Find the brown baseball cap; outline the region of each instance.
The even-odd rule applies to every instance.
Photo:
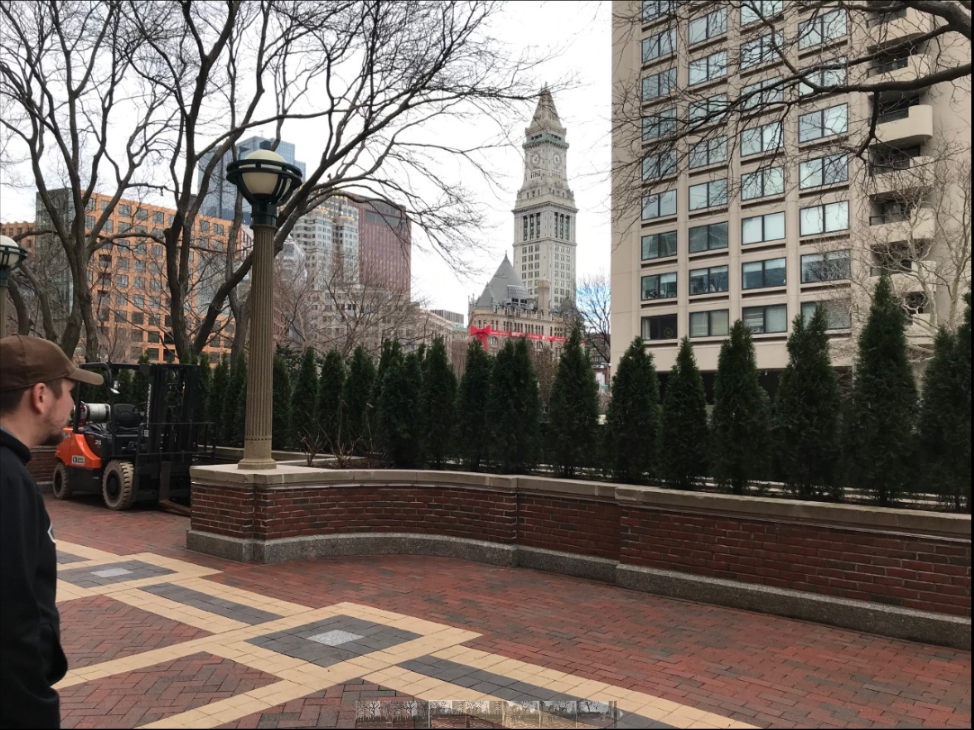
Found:
[[[26,389],[38,383],[45,383],[64,378],[91,385],[101,385],[105,379],[99,374],[78,368],[57,345],[48,340],[20,335],[14,335],[0,339],[0,391],[6,391]]]

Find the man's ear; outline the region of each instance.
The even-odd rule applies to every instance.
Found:
[[[43,412],[45,406],[50,404],[50,401],[53,397],[53,392],[43,383],[38,383],[30,388],[28,395],[28,400],[29,406],[33,412],[39,413]]]

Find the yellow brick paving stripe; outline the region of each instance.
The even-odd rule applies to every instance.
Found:
[[[248,627],[251,625],[238,621],[192,606],[187,605],[137,589],[112,592],[111,598],[126,604],[211,633],[220,634]]]
[[[109,552],[61,540],[56,540],[56,546],[57,550],[79,557],[85,558],[85,562],[80,562],[64,564],[64,568],[67,569],[74,567],[85,567],[85,563],[90,563],[97,564],[97,561],[116,560],[121,556]]]
[[[280,681],[246,693],[222,700],[151,723],[139,727],[148,729],[163,728],[212,728],[299,698],[309,694],[308,687],[288,681]]]
[[[713,728],[750,728],[754,726],[654,696],[579,677],[556,670],[539,666],[466,647],[455,646],[433,653],[434,657],[448,660],[558,692],[598,701],[616,701],[618,708],[624,712],[636,714],[680,728],[708,727]]]

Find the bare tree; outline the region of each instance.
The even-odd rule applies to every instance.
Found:
[[[197,326],[188,321],[186,304],[193,286],[189,256],[198,233],[197,221],[206,192],[221,182],[223,161],[237,156],[237,144],[245,135],[272,130],[269,136],[279,141],[287,125],[314,119],[324,148],[309,167],[306,182],[279,213],[278,252],[299,217],[339,191],[349,191],[404,205],[409,219],[424,230],[437,251],[459,266],[481,218],[480,209],[456,176],[458,160],[475,175],[490,175],[484,161],[489,145],[453,146],[442,142],[441,130],[472,115],[495,120],[502,129],[517,105],[536,96],[531,60],[509,57],[490,32],[490,21],[501,5],[490,1],[406,2],[333,0],[311,3],[297,1],[149,3],[120,0],[49,2],[4,4],[0,34],[0,104],[5,137],[0,146],[5,167],[26,158],[55,244],[62,246],[70,279],[71,303],[58,340],[71,353],[84,334],[91,355],[97,350],[98,327],[86,278],[91,255],[112,238],[101,231],[118,199],[149,195],[166,200],[176,213],[161,235],[175,349],[182,360],[201,352],[223,317],[247,312],[233,297],[252,265],[249,252],[238,260],[235,251],[226,251],[225,270]],[[90,195],[97,189],[113,197],[104,211],[89,210]],[[246,332],[245,315],[236,326],[235,351]],[[238,240],[240,209],[229,236]]]
[[[586,344],[597,356],[606,362],[610,362],[611,342],[611,294],[608,276],[602,271],[581,277],[576,286],[576,294],[568,309],[567,316],[583,330]]]

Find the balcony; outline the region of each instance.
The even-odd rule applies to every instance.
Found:
[[[878,15],[868,21],[870,44],[874,47],[892,45],[906,42],[925,34],[932,29],[931,16],[912,8],[904,8],[894,12]]]
[[[926,54],[919,53],[914,55],[906,55],[888,60],[878,64],[869,70],[868,74],[871,80],[887,82],[908,82],[930,74],[930,63]]]
[[[921,208],[911,213],[890,213],[871,216],[869,220],[871,234],[880,241],[892,242],[928,239],[932,239],[935,234],[935,224],[933,211],[927,208]]]
[[[907,107],[880,114],[876,129],[876,137],[880,143],[898,146],[906,146],[923,143],[933,137],[933,108],[925,103]]]
[[[894,194],[916,193],[930,190],[934,184],[934,159],[926,156],[918,156],[872,162],[869,169],[871,188],[870,193],[877,196],[888,197]]]

